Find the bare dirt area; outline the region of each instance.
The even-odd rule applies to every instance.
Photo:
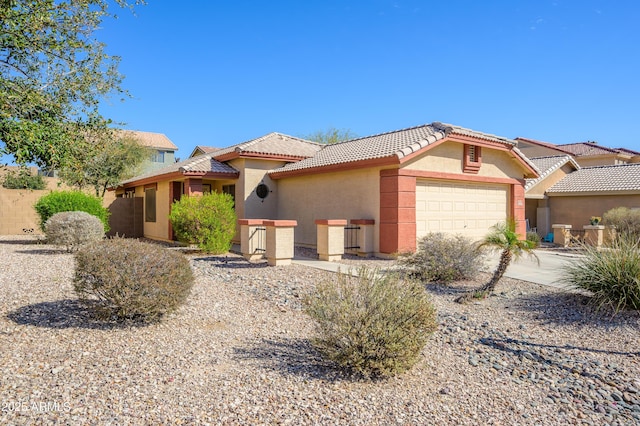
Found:
[[[418,425],[431,424],[554,425],[558,424],[627,425],[640,424],[640,315],[636,312],[595,312],[584,297],[529,283],[507,279],[498,284],[498,294],[476,304],[460,305],[452,302],[458,294],[478,282],[458,283],[453,287],[426,286],[438,311],[439,327],[423,350],[422,360],[406,374],[384,381],[364,381],[342,374],[319,356],[308,341],[314,332],[313,322],[302,311],[301,298],[321,280],[332,279],[333,273],[296,265],[269,268],[264,262],[248,263],[237,255],[213,256],[189,253],[197,281],[186,305],[160,323],[144,326],[108,324],[94,319],[76,299],[72,286],[74,256],[44,244],[36,244],[32,237],[0,237],[0,424],[383,424]],[[348,264],[390,265],[352,258]]]

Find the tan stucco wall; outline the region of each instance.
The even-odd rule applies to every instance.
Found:
[[[625,164],[627,162],[625,160],[616,156],[612,154],[613,155],[601,156],[589,156],[575,157],[576,162],[582,167],[589,167],[607,165]]]
[[[583,230],[583,225],[588,225],[591,216],[603,216],[604,212],[616,207],[640,208],[640,194],[635,195],[612,195],[568,196],[551,196],[548,200],[548,204],[550,208],[550,214],[551,224],[567,224],[572,225],[573,229]]]
[[[252,159],[244,159],[240,162],[231,165],[241,171],[240,178],[237,184],[242,190],[241,198],[244,202],[237,210],[238,218],[262,218],[273,219],[277,218],[278,212],[278,201],[276,196],[278,184],[267,175],[268,171],[280,167],[287,163],[279,161]],[[256,194],[256,187],[261,183],[266,184],[271,191],[266,198],[260,199]]]
[[[156,222],[144,222],[144,234],[146,237],[163,240],[169,240],[169,233],[168,218],[170,206],[169,195],[169,181],[160,182],[158,181],[156,195]],[[140,196],[144,197],[144,187],[136,187],[136,196]]]
[[[402,168],[406,169],[421,170],[448,173],[457,173],[462,174],[463,167],[464,145],[457,142],[445,142],[426,151],[428,155],[419,157],[403,164]],[[521,165],[518,164],[511,154],[504,151],[490,149],[483,146],[481,153],[482,164],[479,171],[475,176],[506,178],[515,178],[522,179],[524,171]]]
[[[548,188],[549,188],[562,179],[568,174],[575,170],[573,167],[568,164],[566,164],[559,169],[555,171],[548,176],[526,192],[526,197],[528,198],[538,196],[543,196]]]
[[[374,246],[377,253],[379,245],[379,234],[378,230],[380,209],[379,202],[380,168],[373,168],[290,178],[278,179],[278,186],[276,194],[278,203],[278,219],[293,219],[299,221],[295,231],[295,240],[297,244],[301,244],[315,246],[317,241],[315,219],[374,219],[376,228]]]

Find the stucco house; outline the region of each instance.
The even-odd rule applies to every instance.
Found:
[[[530,226],[543,236],[551,232],[553,224],[571,225],[573,230],[582,230],[592,216],[601,216],[607,211],[616,207],[640,208],[640,153],[626,148],[609,148],[593,142],[584,142],[558,145],[526,138],[517,137],[518,147],[540,171],[539,177],[527,180],[525,188],[526,208],[526,218]]]
[[[387,255],[402,251],[415,250],[417,239],[431,231],[463,234],[472,238],[482,238],[492,225],[509,217],[515,217],[521,235],[525,233],[525,179],[539,177],[536,167],[517,148],[514,140],[435,121],[430,124],[399,130],[329,145],[322,145],[278,133],[272,133],[256,139],[196,156],[162,169],[125,181],[115,190],[118,197],[139,197],[144,199],[144,236],[171,241],[173,237],[167,217],[172,202],[184,194],[199,194],[210,190],[234,194],[238,218],[248,219],[296,219],[295,242],[300,245],[316,246],[316,219],[365,219],[374,222],[374,250],[376,255]]]
[[[149,159],[144,161],[140,168],[141,173],[145,173],[163,168],[175,162],[175,152],[178,148],[167,136],[161,133],[126,130],[118,130],[118,134],[123,137],[127,137],[136,140],[139,144],[148,148],[150,152]]]

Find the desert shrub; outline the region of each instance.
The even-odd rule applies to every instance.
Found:
[[[25,167],[21,167],[18,171],[9,171],[5,176],[2,183],[2,187],[9,189],[21,189],[42,190],[46,188],[46,183],[41,175],[32,175],[29,169]]]
[[[398,258],[398,264],[410,270],[410,274],[421,281],[428,282],[450,283],[457,280],[470,278],[484,267],[484,256],[475,243],[461,235],[452,236],[441,233],[429,233],[418,241],[416,253],[404,254]]]
[[[179,241],[188,244],[195,244],[203,251],[216,254],[226,253],[230,248],[232,240],[235,234],[237,218],[235,212],[233,199],[229,194],[213,193],[200,196],[186,196],[173,203],[169,217],[174,231]]]
[[[564,265],[562,273],[565,284],[587,290],[592,293],[592,300],[599,307],[607,305],[612,307],[616,311],[627,309],[640,310],[640,243],[635,239],[620,237],[613,241],[609,248],[599,250],[595,247],[584,245],[584,256]]]
[[[530,242],[533,248],[537,248],[539,247],[541,242],[541,238],[536,232],[530,231],[526,233],[526,240]]]
[[[388,377],[408,370],[417,360],[429,336],[436,328],[436,313],[423,286],[416,281],[404,280],[395,275],[380,275],[376,272],[362,267],[357,278],[344,274],[337,274],[334,280],[319,283],[315,293],[304,299],[306,312],[316,321],[318,336],[311,341],[321,354],[348,371],[369,378]]]
[[[640,210],[634,210],[624,207],[618,207],[608,211],[603,214],[603,224],[609,226],[615,227],[616,233],[619,235],[630,237],[636,240],[640,239]]]
[[[106,208],[102,206],[102,199],[79,191],[52,191],[52,192],[40,198],[37,202],[34,207],[40,218],[40,225],[42,230],[45,231],[45,224],[50,217],[57,213],[72,211],[83,211],[99,218],[103,224],[105,233],[109,230],[108,220],[109,216],[109,212]]]
[[[181,253],[163,248],[159,246],[130,239],[116,238],[84,246],[76,254],[76,267],[74,281],[74,289],[79,298],[103,318],[115,318],[119,320],[135,320],[145,322],[156,320],[173,311],[183,304],[190,293],[194,279],[188,259]]]
[[[101,240],[104,236],[104,227],[102,222],[96,217],[85,212],[79,211],[57,213],[50,217],[45,224],[45,233],[48,243],[56,245],[65,246],[68,252],[78,249],[80,245]]]

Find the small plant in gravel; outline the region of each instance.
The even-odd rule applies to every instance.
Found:
[[[415,253],[401,255],[398,260],[399,265],[407,268],[412,276],[424,282],[431,282],[448,283],[458,280],[466,279],[471,277],[484,267],[484,257],[482,251],[470,240],[461,235],[450,236],[443,233],[429,233],[418,241],[417,249]]]
[[[100,219],[103,224],[105,233],[109,230],[108,220],[109,216],[109,211],[102,204],[102,200],[97,197],[89,195],[79,191],[52,191],[52,192],[40,198],[36,203],[34,207],[40,218],[40,227],[45,232],[45,224],[50,217],[57,213],[73,211],[82,211],[95,216]]]
[[[194,277],[188,260],[183,254],[159,246],[130,239],[114,238],[82,247],[76,254],[76,267],[74,281],[74,290],[82,301],[103,319],[132,320],[146,322],[158,320],[183,304],[190,293],[194,281]]]
[[[226,253],[230,249],[232,240],[235,234],[237,217],[235,213],[233,199],[230,194],[214,193],[198,196],[185,196],[173,203],[169,217],[174,231],[179,241],[188,244],[196,244],[202,250],[209,253],[218,254]]]
[[[540,246],[541,242],[541,237],[536,232],[530,231],[526,233],[526,240],[530,242],[532,244],[533,248],[537,248]]]
[[[356,277],[339,273],[334,280],[322,282],[317,287],[315,292],[304,300],[306,311],[316,322],[319,336],[311,341],[321,354],[348,371],[369,378],[384,378],[404,372],[415,364],[429,336],[437,327],[435,310],[424,287],[416,281],[403,279],[395,275],[380,275],[377,271],[362,267]]]
[[[57,213],[50,217],[45,224],[45,233],[48,243],[66,247],[67,252],[77,250],[81,245],[102,240],[104,237],[104,225],[98,218],[85,212],[79,211]]]
[[[602,249],[587,245],[583,246],[583,256],[565,265],[563,269],[563,280],[566,284],[586,290],[592,293],[592,300],[599,308],[603,306],[610,306],[617,312],[624,309],[640,310],[640,243],[637,239],[627,236],[620,236],[612,242],[610,247]]]

